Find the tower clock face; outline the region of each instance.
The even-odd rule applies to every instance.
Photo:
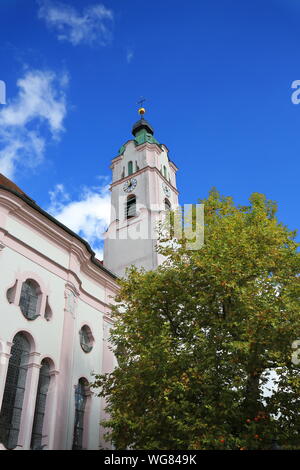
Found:
[[[169,197],[171,196],[171,192],[169,187],[167,185],[163,184],[163,189],[166,196]]]
[[[134,190],[137,184],[137,180],[134,178],[133,178],[126,181],[123,186],[123,190],[127,193],[128,193]]]

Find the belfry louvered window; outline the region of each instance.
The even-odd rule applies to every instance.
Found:
[[[27,373],[30,345],[23,333],[19,333],[14,337],[11,352],[11,356],[9,360],[5,387],[0,415],[0,442],[2,442],[6,448],[11,449],[15,448],[17,446],[20,427],[21,418]]]
[[[167,199],[165,199],[165,211],[170,211],[171,209],[171,205],[169,200]]]
[[[38,316],[37,310],[40,291],[38,285],[35,281],[31,279],[27,279],[22,285],[22,287],[19,305],[22,312],[25,317],[29,320],[35,320]]]
[[[131,196],[128,196],[126,204],[126,218],[130,218],[135,216],[136,214],[136,197],[133,195],[129,195]]]
[[[38,386],[37,391],[35,411],[32,431],[31,444],[31,449],[35,450],[42,449],[43,428],[46,405],[47,396],[50,382],[50,365],[48,360],[44,359],[41,364]]]
[[[74,428],[73,441],[72,450],[79,450],[83,448],[84,419],[85,409],[87,398],[88,383],[85,378],[81,378],[78,383],[75,390],[75,419]]]

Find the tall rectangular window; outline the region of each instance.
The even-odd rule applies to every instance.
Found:
[[[49,387],[50,379],[50,366],[48,361],[45,358],[42,362],[40,372],[37,393],[35,410],[31,441],[31,449],[35,450],[42,449],[43,428],[46,405],[47,395]]]
[[[74,429],[72,450],[81,450],[83,447],[84,419],[84,415],[87,398],[87,389],[88,385],[87,381],[83,378],[81,378],[78,383],[75,390],[75,418]]]
[[[30,345],[23,333],[18,333],[13,340],[13,345],[11,349],[11,355],[8,366],[6,381],[3,398],[0,416],[0,440],[6,448],[11,449],[15,448],[17,446],[19,433],[25,388],[30,348]]]

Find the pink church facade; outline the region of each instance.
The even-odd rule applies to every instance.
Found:
[[[110,446],[103,439],[103,431],[99,425],[104,405],[88,386],[93,374],[112,370],[116,363],[108,344],[109,329],[111,325],[110,306],[118,289],[116,277],[97,260],[88,244],[41,209],[13,183],[0,175],[0,411],[0,448],[20,449],[97,449]]]
[[[111,448],[111,444],[106,442],[100,420],[105,418],[105,403],[88,388],[94,374],[111,372],[117,364],[108,342],[112,321],[110,313],[118,287],[117,277],[126,276],[126,268],[132,264],[147,270],[154,270],[164,259],[156,250],[157,225],[171,209],[178,207],[178,192],[176,182],[177,166],[170,160],[167,147],[156,140],[153,128],[143,117],[134,124],[132,131],[134,138],[126,142],[112,161],[111,208],[111,221],[104,238],[104,263],[96,259],[88,243],[44,211],[13,182],[0,175],[0,449],[55,449],[59,450]]]

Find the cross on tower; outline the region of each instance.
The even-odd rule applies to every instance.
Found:
[[[143,97],[141,97],[141,99],[136,103],[140,106],[138,107],[142,107],[144,102],[147,100]]]

